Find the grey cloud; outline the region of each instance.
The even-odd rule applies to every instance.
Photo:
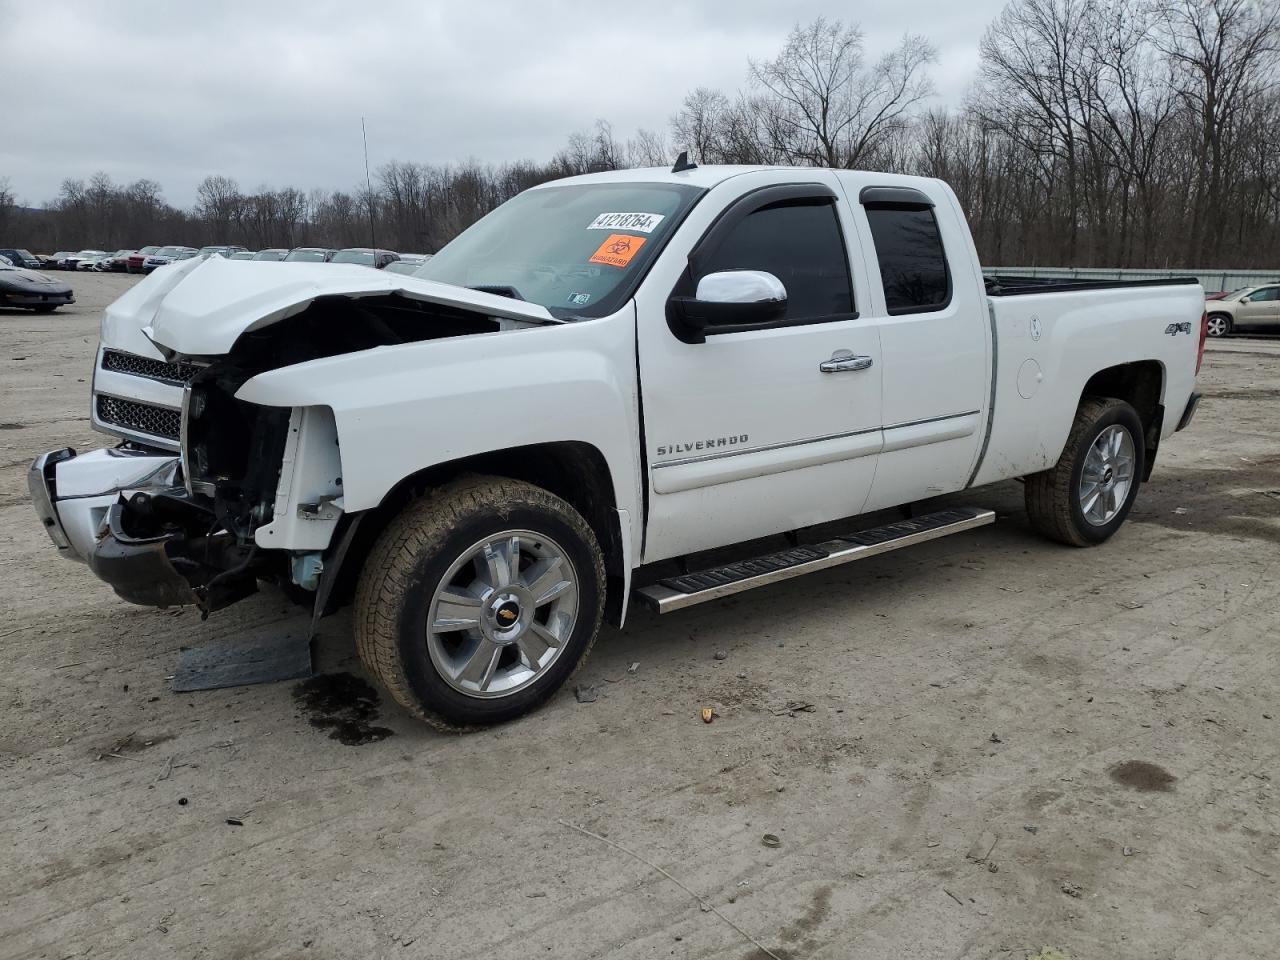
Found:
[[[699,85],[733,90],[745,83],[747,59],[774,54],[792,24],[821,15],[857,20],[866,32],[870,55],[891,46],[905,31],[924,33],[941,49],[934,74],[945,101],[957,102],[976,66],[977,40],[1001,4],[996,0],[967,5],[925,0],[857,9],[815,2],[689,0],[678,4],[540,3],[280,2],[32,4],[0,0],[0,59],[5,77],[33,94],[0,143],[0,173],[28,203],[52,199],[63,177],[84,177],[101,168],[121,182],[145,176],[160,181],[170,202],[189,204],[199,179],[211,172],[235,177],[243,186],[351,187],[363,177],[359,118],[366,117],[373,166],[394,159],[442,162],[548,159],[572,133],[606,117],[624,138],[640,127],[663,130],[686,92]]]

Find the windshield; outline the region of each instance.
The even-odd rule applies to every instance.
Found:
[[[18,257],[26,261],[31,261],[39,259],[25,249],[18,249],[14,251]]]
[[[284,259],[288,262],[324,262],[326,251],[311,249],[297,249],[290,252]]]
[[[269,249],[257,253],[254,257],[255,260],[261,260],[278,261],[283,259],[286,255],[286,251],[278,249]]]
[[[352,251],[341,251],[334,255],[330,262],[335,263],[342,263],[368,265],[374,265],[375,261],[375,257],[372,253],[350,250]]]
[[[601,316],[618,308],[703,190],[682,184],[597,182],[586,184],[532,189],[511,199],[458,236],[414,274],[418,277],[465,287],[481,288],[540,304],[559,316]]]
[[[156,246],[144,246],[141,250],[136,252],[143,254],[148,255],[156,253],[160,248]]]
[[[167,246],[159,249],[155,255],[158,256],[169,257],[177,255],[184,248],[176,246]]]

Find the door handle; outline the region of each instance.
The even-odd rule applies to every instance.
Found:
[[[834,356],[829,360],[821,362],[819,366],[820,371],[824,373],[831,373],[861,371],[868,369],[873,365],[873,358],[869,356],[858,356],[847,354]]]

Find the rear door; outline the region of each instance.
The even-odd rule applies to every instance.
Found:
[[[974,467],[985,430],[985,414],[991,394],[990,361],[991,329],[975,250],[958,204],[944,184],[879,178],[872,174],[849,174],[843,183],[864,234],[863,243],[873,280],[868,312],[877,315],[883,359],[883,445],[874,485],[864,509],[870,511],[963,489]]]
[[[643,559],[647,562],[794,529],[859,512],[871,488],[880,441],[880,348],[876,323],[859,316],[859,298],[868,283],[860,258],[852,265],[847,251],[856,240],[848,207],[829,171],[771,172],[732,177],[699,202],[637,295],[638,347],[650,503]],[[787,317],[765,328],[718,332],[708,329],[704,344],[683,342],[666,319],[668,298],[691,295],[707,273],[745,269],[768,271],[788,290]]]

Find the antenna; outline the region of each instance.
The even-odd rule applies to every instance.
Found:
[[[362,134],[364,150],[364,160],[366,175],[366,200],[368,211],[370,231],[370,245],[373,249],[377,247],[375,236],[373,201],[373,197],[369,170],[367,140],[367,132],[365,124],[365,119],[362,115]]]
[[[687,150],[680,153],[673,166],[671,172],[676,173],[698,168],[697,164],[689,161]]]

